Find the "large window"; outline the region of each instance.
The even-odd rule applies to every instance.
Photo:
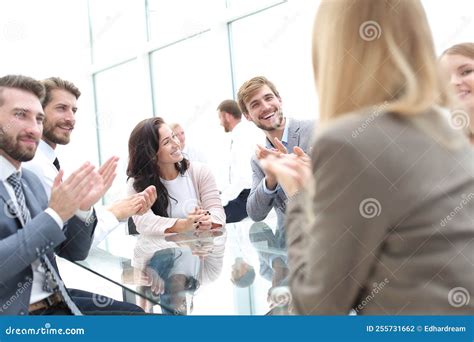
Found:
[[[178,122],[185,130],[187,137],[187,144],[201,151],[213,168],[217,171],[222,164],[222,156],[225,152],[225,139],[223,131],[219,124],[216,108],[221,101],[232,97],[232,92],[228,56],[222,52],[227,51],[215,43],[215,32],[208,32],[168,47],[151,53],[154,106],[156,115],[161,116],[168,122]],[[215,174],[222,175],[222,171]]]
[[[145,17],[144,0],[102,0],[98,1],[89,1],[89,9],[93,55],[93,62],[96,64],[104,64],[108,62],[116,62],[121,58],[127,58],[131,55],[136,55],[138,50],[146,40],[146,24]]]
[[[302,118],[316,118],[316,94],[311,67],[311,28],[312,22],[311,17],[306,14],[308,9],[295,6],[291,7],[286,3],[268,9],[255,15],[250,15],[231,23],[232,48],[234,63],[234,76],[235,88],[238,89],[243,82],[257,75],[264,75],[274,83],[283,99],[283,108],[288,116]]]
[[[139,121],[152,115],[150,103],[152,101],[146,96],[147,92],[144,89],[145,82],[141,79],[140,66],[137,60],[133,60],[116,67],[106,70],[95,75],[97,118],[97,128],[99,136],[100,150],[102,162],[114,155],[121,157],[116,179],[112,188],[108,193],[107,199],[112,199],[122,192],[126,179],[125,171],[128,159],[128,139],[132,130]]]
[[[192,0],[147,0],[148,27],[149,40],[161,44],[178,40],[205,30],[209,28],[215,20],[216,16],[225,9],[225,0],[202,0],[198,1]]]

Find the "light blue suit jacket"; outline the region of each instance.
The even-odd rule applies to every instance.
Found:
[[[251,163],[253,178],[252,187],[248,198],[246,207],[249,217],[255,221],[261,221],[265,219],[272,208],[274,208],[277,215],[278,229],[284,229],[284,222],[287,197],[282,188],[278,184],[277,191],[273,194],[267,194],[264,190],[264,185],[263,185],[265,174],[261,168],[257,159],[252,156]],[[287,148],[290,153],[295,146],[300,146],[308,155],[311,144],[311,138],[315,122],[311,120],[304,121],[291,119],[288,128],[288,144]],[[267,145],[272,143],[267,140]]]
[[[11,199],[3,183],[0,182],[0,233],[0,315],[27,315],[33,281],[33,272],[31,264],[42,255],[46,255],[57,270],[54,253],[69,260],[82,260],[87,257],[93,238],[93,234],[97,221],[94,213],[92,218],[87,224],[75,216],[65,223],[64,228],[58,226],[49,214],[44,212],[48,205],[46,194],[39,179],[30,171],[22,169],[22,180],[27,207],[29,208],[32,218],[28,224],[21,229],[21,223],[18,218],[9,214],[8,209]]]

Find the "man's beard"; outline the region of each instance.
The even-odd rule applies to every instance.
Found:
[[[45,118],[44,122],[43,127],[43,137],[49,141],[55,144],[64,145],[68,144],[70,141],[70,134],[66,136],[58,135],[54,133],[54,130],[60,125],[56,124],[52,126],[51,126],[47,120]]]
[[[19,136],[15,139],[12,137],[7,135],[3,127],[0,127],[0,149],[11,158],[17,161],[24,162],[32,160],[35,154],[38,145],[38,141],[36,141],[36,147],[32,150],[27,149],[20,146],[19,138],[25,136]]]
[[[283,113],[281,109],[275,111],[275,117],[271,125],[269,126],[264,125],[260,123],[256,123],[256,126],[261,129],[270,132],[281,128],[283,125],[284,118]]]

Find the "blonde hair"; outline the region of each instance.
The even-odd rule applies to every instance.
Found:
[[[383,104],[386,111],[394,112],[404,115],[413,115],[424,111],[435,104],[448,105],[449,97],[439,73],[431,33],[424,10],[419,0],[386,0],[382,1],[364,0],[323,0],[316,16],[313,33],[313,63],[316,85],[319,90],[320,108],[320,120],[324,123],[339,116],[373,106]]]
[[[178,123],[172,123],[170,124],[169,125],[169,126],[171,130],[175,130],[178,126],[182,128],[182,126]]]
[[[262,87],[267,85],[277,98],[281,99],[280,95],[274,84],[265,77],[263,76],[257,76],[243,83],[241,87],[239,88],[237,96],[238,98],[238,104],[242,113],[247,114],[249,109],[246,106],[246,102],[248,102],[253,95]]]
[[[441,56],[442,57],[445,55],[460,55],[469,58],[474,59],[474,43],[466,42],[468,43],[463,43],[454,45],[443,52]]]

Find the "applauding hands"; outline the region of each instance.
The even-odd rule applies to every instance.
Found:
[[[95,167],[88,162],[84,163],[79,169],[74,172],[62,183],[63,171],[60,170],[54,181],[51,192],[51,196],[49,206],[65,221],[72,217],[78,209],[83,210],[90,210],[93,204],[97,202],[105,193],[110,187],[115,177],[115,172],[117,165],[118,157],[112,157],[96,172]]]
[[[157,194],[155,186],[151,185],[141,192],[132,195],[124,199],[116,201],[106,208],[120,221],[123,221],[134,215],[141,215],[149,210],[156,200]]]
[[[289,198],[297,193],[308,182],[311,177],[311,161],[308,155],[298,146],[294,147],[293,153],[289,153],[285,147],[277,137],[273,142],[277,149],[269,149],[258,145],[258,149],[256,154],[265,173],[267,182],[267,188],[274,189],[279,183]],[[269,185],[275,185],[270,188]]]

